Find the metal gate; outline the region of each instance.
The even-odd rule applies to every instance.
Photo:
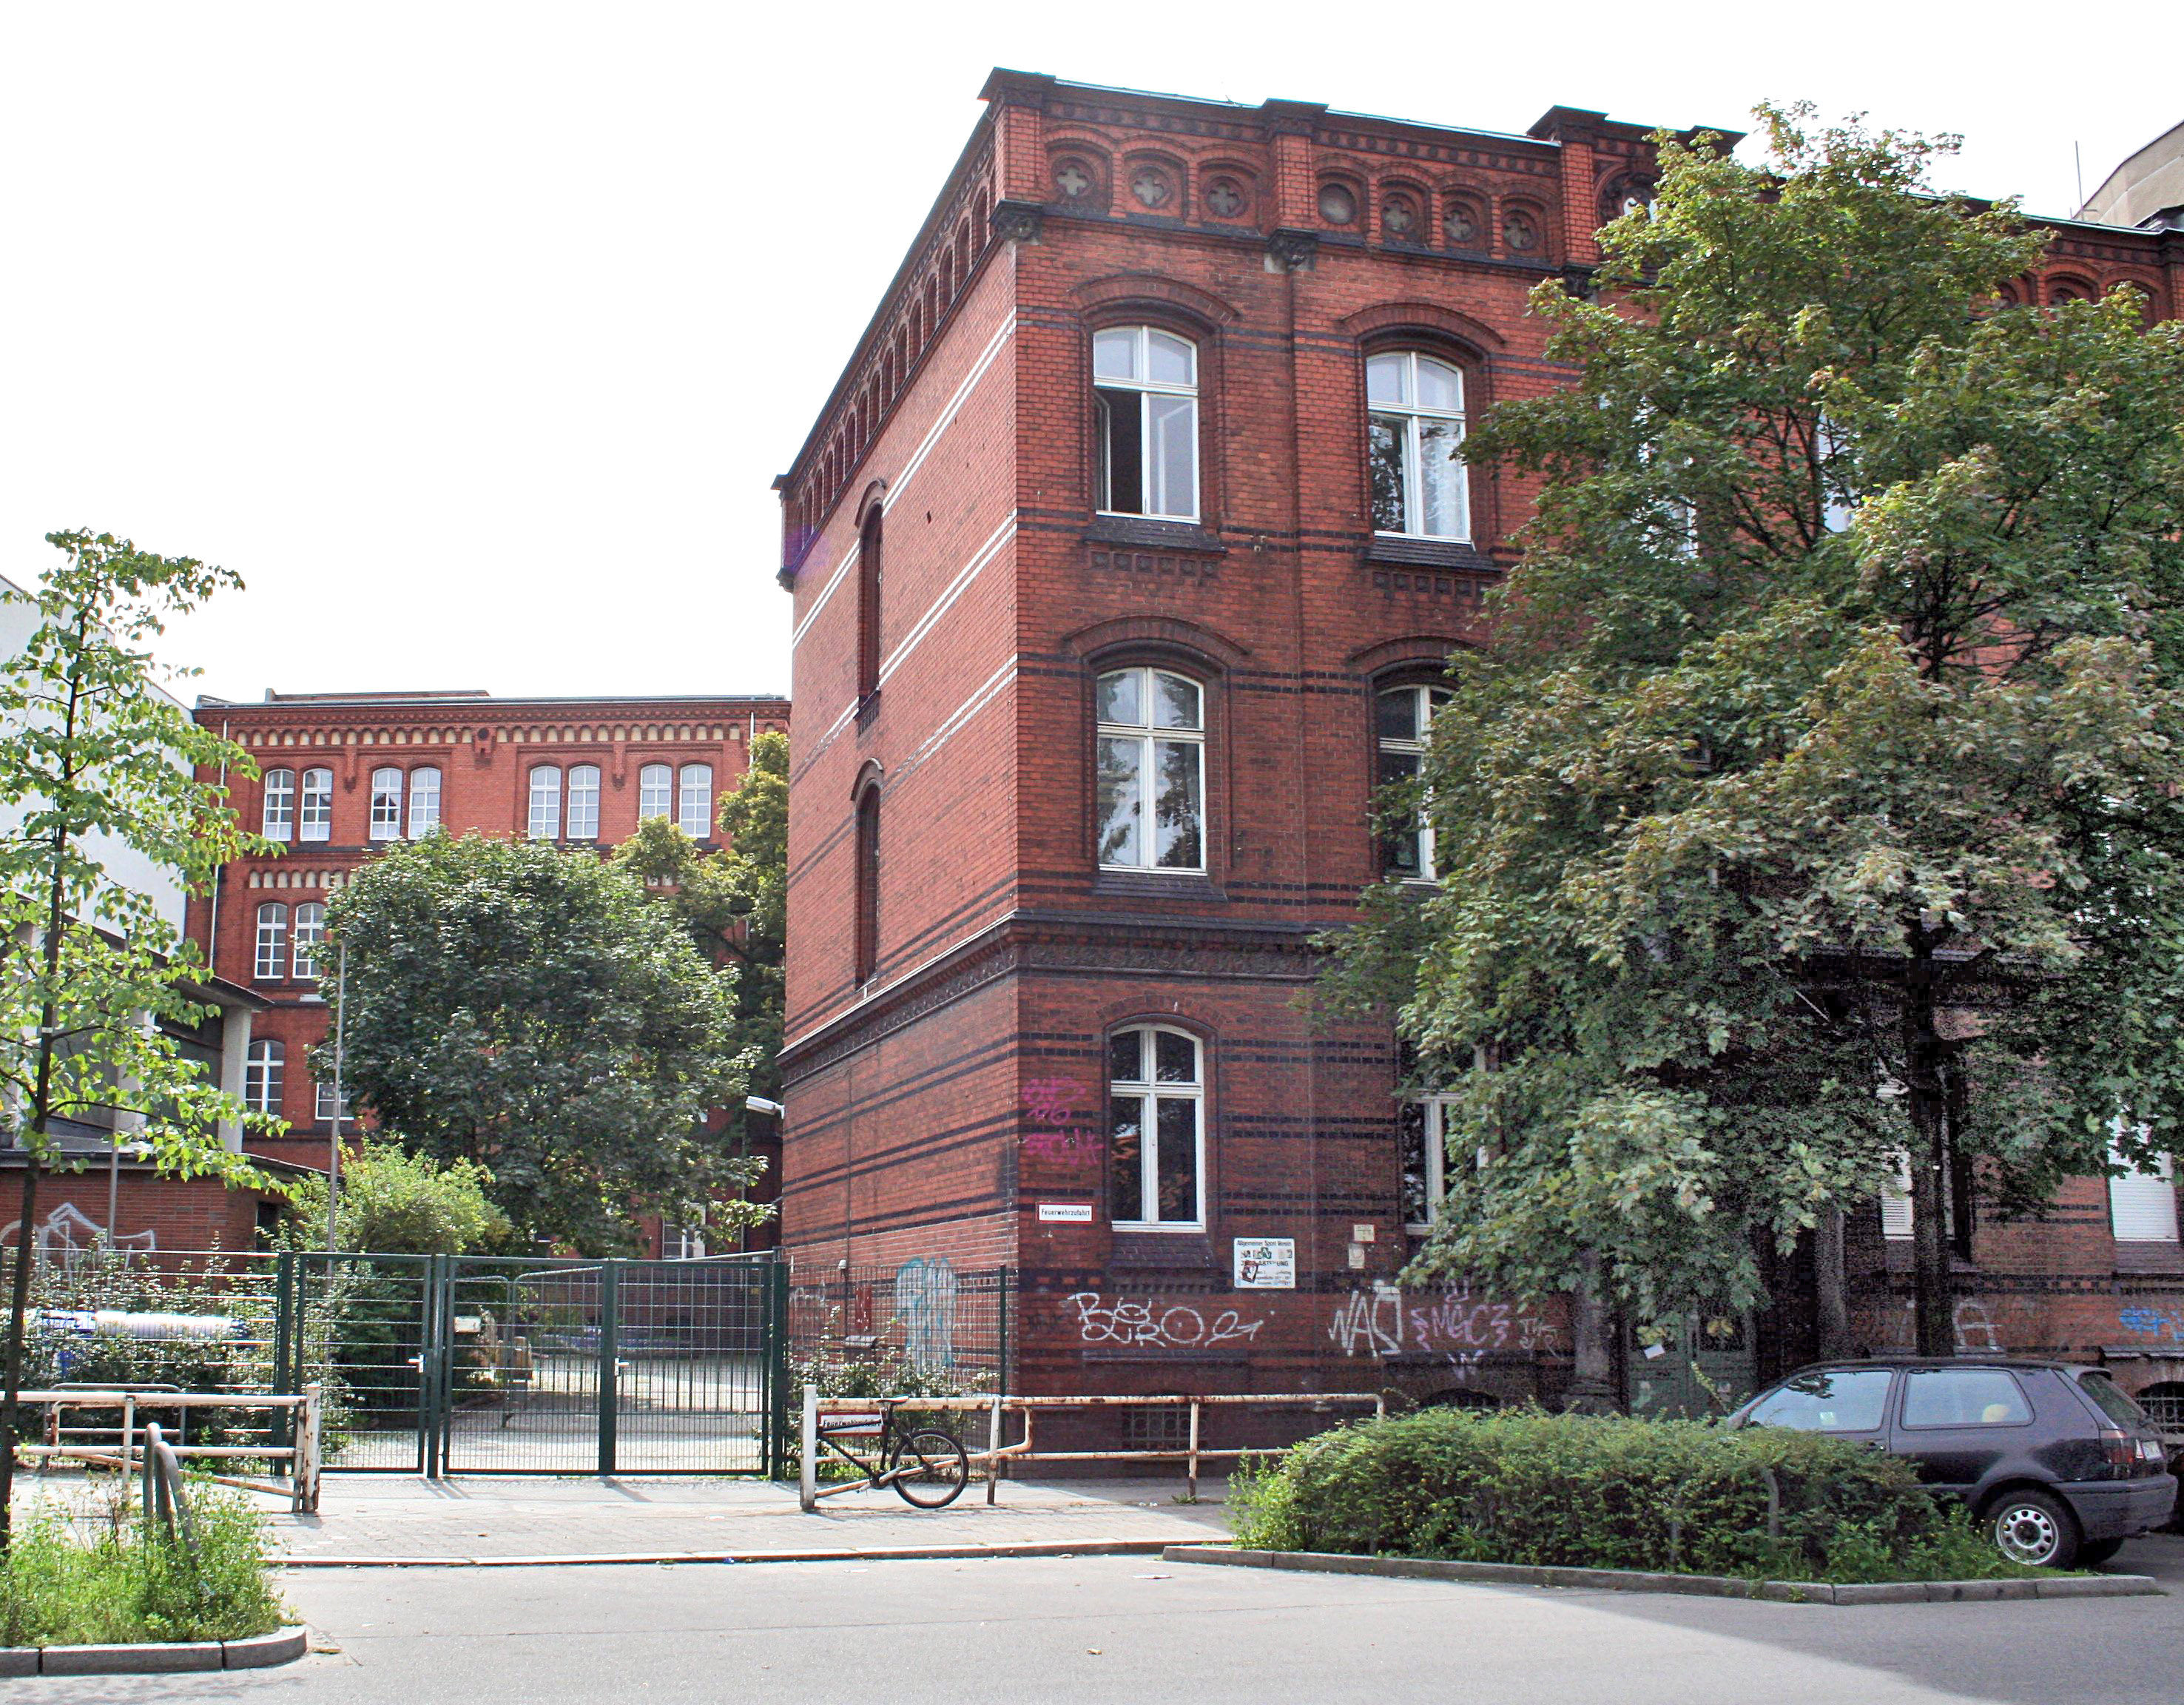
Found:
[[[287,1390],[315,1379],[326,1388],[326,1468],[424,1474],[780,1474],[787,1457],[787,1266],[771,1256],[653,1262],[299,1253],[281,1257],[276,1356]]]

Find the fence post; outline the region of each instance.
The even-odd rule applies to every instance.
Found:
[[[319,1507],[321,1440],[321,1386],[315,1382],[304,1387],[301,1412],[292,1412],[297,1418],[293,1429],[295,1455],[291,1463],[294,1512],[301,1513],[315,1513]]]
[[[143,1521],[148,1541],[158,1522],[159,1497],[156,1465],[156,1448],[159,1429],[156,1423],[146,1425],[147,1445],[143,1456],[142,1485]]]
[[[816,1508],[816,1456],[817,1424],[817,1392],[815,1384],[806,1383],[803,1388],[800,1474],[800,1505],[807,1513]]]
[[[1002,1462],[1000,1453],[1003,1439],[1003,1397],[998,1391],[993,1398],[990,1412],[986,1502],[990,1505],[996,1503],[997,1485]]]
[[[420,1277],[418,1424],[421,1471],[428,1481],[441,1479],[446,1452],[441,1372],[443,1345],[451,1335],[453,1307],[452,1257],[441,1253],[426,1256]]]
[[[133,1394],[125,1394],[123,1402],[122,1446],[122,1472],[125,1476],[131,1472],[134,1462],[135,1414],[135,1398]],[[57,1404],[54,1408],[57,1425],[62,1406]],[[59,1440],[56,1432],[56,1443]]]
[[[1195,1396],[1190,1402],[1189,1427],[1189,1455],[1187,1475],[1187,1502],[1195,1504],[1198,1495],[1201,1406]]]
[[[276,1255],[275,1274],[276,1313],[272,1376],[270,1383],[272,1395],[292,1395],[295,1389],[289,1378],[292,1344],[296,1334],[294,1294],[296,1251],[284,1249]],[[295,1415],[292,1410],[281,1412],[275,1431],[275,1443],[292,1447],[295,1443]]]
[[[616,1472],[616,1425],[618,1405],[618,1316],[621,1261],[612,1258],[603,1262],[599,1279],[598,1473],[610,1476]]]
[[[769,1281],[770,1315],[767,1353],[768,1374],[767,1406],[769,1478],[780,1478],[786,1470],[789,1422],[790,1272],[788,1262],[777,1257],[771,1263]]]

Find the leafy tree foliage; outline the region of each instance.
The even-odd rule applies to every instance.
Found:
[[[493,1202],[521,1234],[598,1254],[631,1246],[633,1212],[652,1210],[682,1223],[737,1223],[755,1211],[722,1199],[749,1182],[754,1169],[705,1128],[707,1110],[740,1102],[744,1087],[733,1028],[733,977],[706,962],[679,922],[625,869],[549,844],[437,835],[397,846],[360,872],[329,908],[329,933],[347,955],[346,1083],[377,1126],[419,1154],[484,1167]]]
[[[1947,1228],[1953,1175],[1970,1169],[2005,1212],[2044,1202],[2062,1175],[2103,1170],[2112,1130],[2137,1158],[2173,1146],[2184,1093],[2177,1013],[2184,972],[2184,329],[2146,326],[2137,298],[2014,308],[1997,296],[2040,253],[2010,203],[1976,211],[1931,193],[1926,169],[1947,142],[1809,125],[1807,109],[1763,109],[1773,169],[1741,166],[1709,141],[1663,143],[1658,202],[1608,226],[1597,299],[1536,293],[1571,386],[1493,411],[1466,455],[1542,482],[1521,566],[1495,604],[1490,643],[1451,664],[1457,696],[1433,727],[1423,796],[1390,805],[1430,811],[1444,881],[1427,899],[1391,883],[1368,894],[1364,923],[1338,943],[1327,987],[1340,1010],[1391,1002],[1429,1078],[1459,1089],[1446,1215],[1425,1260],[1519,1288],[1621,1301],[1647,1318],[1697,1304],[1733,1311],[1763,1295],[1766,1256],[1871,1195],[1908,1155],[1916,1217],[1919,1348],[1952,1346]]]
[[[508,1238],[510,1221],[491,1200],[492,1177],[482,1167],[465,1159],[442,1162],[387,1141],[372,1141],[344,1156],[335,1213],[336,1245],[342,1251],[399,1254],[464,1254],[492,1250]],[[307,1251],[325,1247],[329,1184],[323,1175],[312,1174],[298,1180],[288,1190],[293,1212],[283,1226],[283,1240],[287,1247]]]
[[[163,1173],[260,1183],[258,1173],[218,1141],[219,1123],[245,1114],[178,1045],[167,1027],[190,1028],[213,1014],[192,992],[205,967],[151,895],[120,880],[104,861],[118,849],[175,874],[190,892],[206,892],[220,863],[258,844],[240,833],[220,788],[196,779],[199,766],[254,774],[248,753],[203,728],[156,688],[149,645],[166,621],[240,582],[223,569],[139,551],[130,541],[75,531],[47,536],[64,554],[35,596],[39,625],[0,668],[0,1128],[25,1154],[8,1331],[0,1440],[13,1439],[31,1263],[20,1256],[32,1240],[42,1174],[82,1163],[63,1152],[58,1132],[72,1122],[128,1127]],[[13,1451],[0,1449],[0,1550],[5,1550]]]

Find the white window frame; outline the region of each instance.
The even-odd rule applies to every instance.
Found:
[[[315,1123],[330,1123],[335,1117],[335,1100],[332,1079],[328,1076],[315,1078],[314,1088],[314,1116]],[[350,1120],[349,1095],[344,1093],[341,1098],[339,1117],[344,1123]]]
[[[1893,1156],[1894,1174],[1891,1184],[1881,1190],[1879,1201],[1881,1231],[1884,1239],[1896,1242],[1911,1239],[1914,1234],[1913,1182],[1909,1154],[1904,1153]]]
[[[334,773],[331,768],[314,766],[300,772],[297,815],[298,839],[302,842],[326,842],[331,840]]]
[[[2112,1141],[2109,1153],[2113,1170],[2106,1180],[2111,1236],[2116,1243],[2137,1245],[2174,1245],[2180,1242],[2179,1213],[2173,1156],[2164,1153],[2159,1156],[2154,1171],[2149,1173],[2120,1154],[2120,1144]]]
[[[1130,1025],[1109,1034],[1103,1069],[1107,1074],[1107,1120],[1112,1144],[1115,1102],[1134,1097],[1139,1103],[1139,1155],[1140,1203],[1158,1208],[1159,1101],[1189,1101],[1193,1111],[1195,1211],[1190,1220],[1111,1219],[1117,1229],[1184,1233],[1204,1231],[1206,1223],[1206,1049],[1195,1034],[1172,1025]],[[1157,1035],[1166,1034],[1185,1040],[1191,1047],[1195,1078],[1189,1084],[1156,1082]],[[1112,1076],[1113,1043],[1123,1034],[1138,1037],[1140,1078],[1134,1081]],[[1147,1061],[1155,1062],[1148,1073]]]
[[[293,839],[296,800],[295,772],[282,766],[265,772],[263,780],[261,833],[266,839],[285,843]]]
[[[677,771],[677,823],[682,833],[693,840],[705,841],[713,839],[713,766],[708,763],[694,762],[682,764]],[[702,785],[702,795],[694,798],[694,777]]]
[[[1200,351],[1195,341],[1161,327],[1134,326],[1102,328],[1093,334],[1093,381],[1099,455],[1097,507],[1100,514],[1185,521],[1200,520],[1202,452],[1199,407]],[[1143,508],[1123,510],[1114,507],[1109,410],[1118,404],[1103,393],[1131,396],[1139,411],[1139,490]],[[1190,490],[1179,499],[1165,490],[1165,471],[1156,454],[1154,398],[1186,398],[1190,437]],[[1165,338],[1189,352],[1190,378],[1182,382],[1151,379],[1150,375],[1151,338]],[[1100,344],[1129,337],[1132,377],[1103,376],[1098,371]]]
[[[595,841],[599,839],[601,783],[601,771],[598,765],[581,764],[571,766],[566,773],[564,802],[566,839]]]
[[[278,1039],[259,1039],[253,1040],[247,1050],[243,1084],[243,1098],[246,1106],[254,1112],[272,1117],[280,1116],[285,1084],[285,1045]]]
[[[288,908],[284,903],[265,902],[257,909],[253,979],[256,981],[281,981],[287,977],[287,955]]]
[[[1095,850],[1101,869],[1157,875],[1203,875],[1208,868],[1210,803],[1208,797],[1206,755],[1208,694],[1204,682],[1178,671],[1152,666],[1135,666],[1101,671],[1095,681],[1095,831],[1105,839],[1103,827],[1097,820],[1097,776],[1108,741],[1137,743],[1135,777],[1139,858],[1130,862],[1108,858],[1104,844]],[[1166,744],[1190,748],[1195,772],[1198,857],[1192,864],[1159,863],[1153,783],[1158,776],[1157,747]],[[1156,685],[1162,677],[1183,683],[1191,688],[1196,702],[1196,727],[1175,728],[1155,727]],[[1100,714],[1107,682],[1126,676],[1134,676],[1145,722],[1134,724],[1108,722]]]
[[[657,818],[671,818],[674,815],[674,768],[666,763],[647,764],[639,770],[639,822]]]
[[[1391,784],[1383,775],[1382,755],[1396,754],[1417,758],[1421,777],[1429,738],[1422,733],[1409,739],[1387,736],[1380,733],[1379,718],[1381,699],[1401,694],[1411,697],[1413,729],[1429,729],[1433,715],[1453,699],[1451,688],[1425,683],[1396,684],[1377,688],[1373,699],[1375,751],[1374,793]],[[1416,872],[1401,878],[1404,881],[1431,885],[1440,880],[1434,830],[1427,806],[1429,800],[1421,788],[1416,823],[1410,832],[1416,848]]]
[[[1374,526],[1379,536],[1431,539],[1448,543],[1470,543],[1473,532],[1468,465],[1457,457],[1455,487],[1457,515],[1453,531],[1431,532],[1426,525],[1423,450],[1426,423],[1452,424],[1459,448],[1466,437],[1467,406],[1465,374],[1455,363],[1415,349],[1379,352],[1367,358],[1368,416],[1399,424],[1403,443],[1401,502],[1404,524],[1399,530]],[[1419,403],[1418,368],[1423,362],[1452,376],[1458,401],[1453,410]],[[1400,362],[1404,391],[1411,400],[1393,404],[1371,400],[1370,386],[1374,366]]]
[[[405,777],[400,767],[382,766],[372,771],[368,835],[370,841],[393,840],[401,838]]]
[[[408,837],[416,839],[437,829],[441,821],[442,772],[437,766],[423,766],[410,772],[409,778]]]
[[[325,941],[325,905],[313,900],[296,905],[292,916],[289,940],[290,975],[298,979],[315,980],[320,976],[316,951]]]
[[[533,840],[559,840],[561,832],[562,770],[558,766],[540,763],[531,766],[526,773],[527,799],[527,839]],[[550,777],[550,787],[542,787],[542,782]]]
[[[1446,1192],[1447,1116],[1458,1097],[1445,1094],[1421,1094],[1401,1097],[1404,1106],[1423,1109],[1420,1134],[1424,1151],[1421,1158],[1427,1204],[1427,1217],[1423,1222],[1408,1218],[1408,1204],[1401,1200],[1401,1178],[1408,1170],[1409,1156],[1398,1151],[1399,1208],[1405,1212],[1405,1231],[1415,1235],[1427,1234],[1440,1220]],[[1407,1144],[1409,1134],[1398,1123],[1399,1143]]]

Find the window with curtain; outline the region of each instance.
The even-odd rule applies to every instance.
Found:
[[[278,1116],[281,1108],[285,1056],[285,1045],[278,1039],[265,1039],[251,1041],[246,1054],[243,1099],[248,1109],[261,1115]]]
[[[292,975],[299,979],[316,978],[320,973],[319,952],[325,939],[325,905],[316,902],[307,902],[294,907],[292,942]]]
[[[683,833],[696,840],[708,840],[713,837],[712,807],[713,772],[710,764],[686,764],[681,768],[679,826]]]
[[[1154,328],[1138,326],[1100,331],[1092,343],[1100,453],[1098,509],[1106,513],[1191,520],[1199,515],[1197,349],[1189,340]]]
[[[672,771],[666,764],[649,764],[640,770],[638,815],[640,821],[671,816],[673,812]]]
[[[1376,696],[1377,787],[1384,789],[1419,781],[1432,716],[1453,697],[1449,689],[1427,685],[1404,685],[1381,690]],[[1383,822],[1382,861],[1384,870],[1407,879],[1429,881],[1437,878],[1432,827],[1419,800],[1405,822]]]
[[[400,837],[404,814],[404,777],[400,768],[389,766],[375,769],[372,773],[368,837],[374,841],[395,839]]]
[[[531,839],[557,839],[560,833],[560,803],[562,773],[558,766],[542,765],[532,766],[529,772],[527,833]]]
[[[285,977],[288,915],[287,907],[281,903],[261,904],[257,911],[254,978],[257,980],[278,980]]]
[[[442,772],[437,767],[425,766],[411,771],[409,780],[409,805],[408,834],[412,838],[419,838],[437,829],[441,821]]]
[[[312,768],[303,771],[298,803],[298,839],[304,842],[322,842],[330,840],[334,773],[328,768]]]
[[[597,766],[580,765],[571,767],[567,774],[566,836],[571,839],[592,840],[598,839],[600,788],[600,771]]]
[[[1202,688],[1191,678],[1158,668],[1138,667],[1103,673],[1098,680],[1095,807],[1099,864],[1110,869],[1197,872],[1205,870],[1205,738]]]
[[[1145,1025],[1117,1032],[1109,1038],[1111,1218],[1117,1226],[1195,1229],[1204,1225],[1204,1093],[1201,1047],[1195,1036],[1165,1027]]]
[[[1454,365],[1413,350],[1376,354],[1368,359],[1368,456],[1373,528],[1383,533],[1465,542],[1470,536],[1467,475],[1460,454],[1466,424],[1462,374]]]
[[[266,839],[285,842],[293,838],[295,804],[295,772],[286,768],[275,768],[264,772],[261,833]]]

